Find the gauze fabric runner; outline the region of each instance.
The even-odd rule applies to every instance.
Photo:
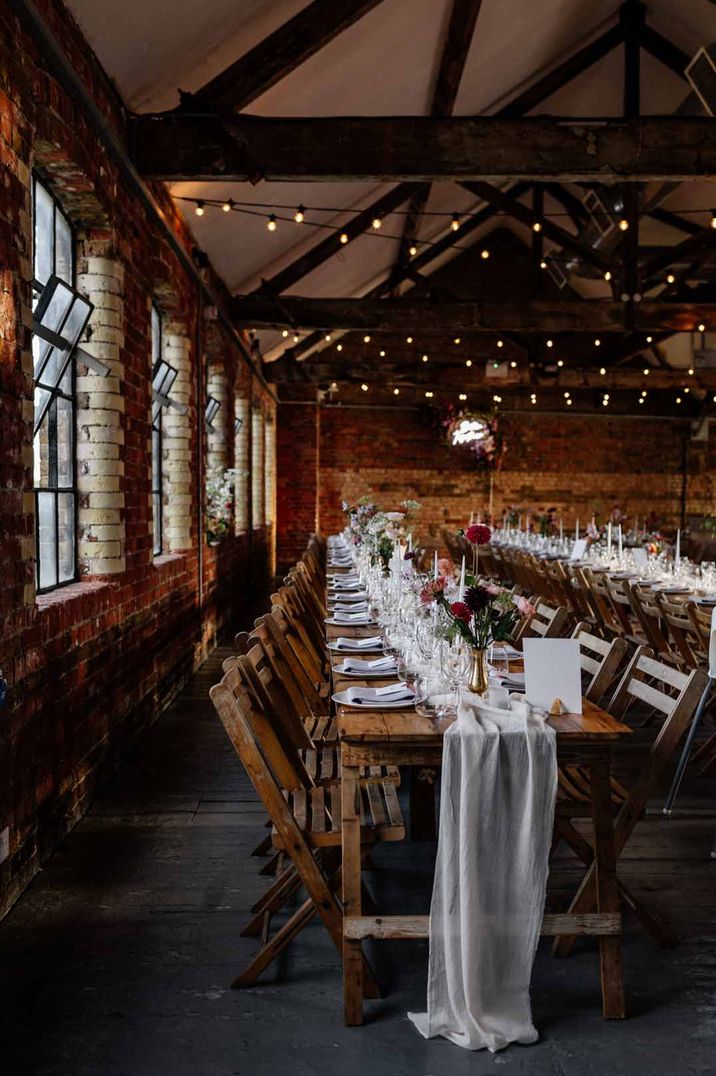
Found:
[[[532,1021],[529,994],[530,978],[543,916],[557,782],[556,735],[541,719],[532,716],[529,705],[513,697],[511,711],[484,707],[477,696],[464,691],[457,719],[444,736],[438,852],[431,906],[427,1013],[407,1014],[424,1037],[442,1036],[467,1049],[498,1051],[512,1042],[531,1043],[539,1038]]]

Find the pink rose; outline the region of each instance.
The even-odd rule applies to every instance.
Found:
[[[437,563],[439,576],[448,577],[452,577],[453,571],[453,564],[449,558],[440,558]]]
[[[525,617],[532,617],[536,612],[536,608],[525,597],[518,595],[514,597],[514,602],[521,615]]]
[[[489,544],[491,537],[491,531],[489,527],[483,524],[475,524],[468,527],[465,532],[465,536],[470,543],[474,545],[480,546]]]
[[[494,596],[498,596],[505,593],[505,588],[498,585],[494,583],[490,583],[485,585],[484,589],[490,594]]]

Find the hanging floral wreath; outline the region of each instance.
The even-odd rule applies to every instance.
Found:
[[[457,412],[450,406],[442,423],[445,430],[449,447],[472,453],[479,467],[486,470],[496,470],[500,468],[506,447],[499,425],[498,416],[493,413],[484,413],[461,410]]]

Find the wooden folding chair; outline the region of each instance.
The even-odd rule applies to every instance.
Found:
[[[651,747],[646,763],[615,818],[614,831],[615,848],[617,857],[622,853],[655,788],[657,782],[670,763],[681,740],[687,731],[708,680],[703,670],[696,669],[687,674],[642,653],[637,653],[628,666],[612,698],[608,711],[620,719],[633,699],[644,703],[663,714],[664,721]],[[558,803],[556,825],[561,836],[589,868],[569,908],[571,914],[589,913],[596,909],[595,871],[592,844],[572,825],[572,818],[584,815],[580,805]],[[619,892],[623,904],[634,912],[641,923],[661,946],[675,945],[676,939],[672,931],[657,919],[619,879]],[[575,936],[564,936],[554,943],[553,951],[559,955],[568,955],[574,946]]]
[[[536,599],[536,610],[534,615],[520,622],[515,633],[515,641],[531,637],[554,638],[563,637],[568,626],[569,618],[568,610],[563,606],[552,607],[540,599]]]
[[[231,985],[237,987],[250,985],[270,965],[317,913],[320,917],[342,957],[342,914],[337,894],[340,884],[339,850],[342,842],[340,787],[337,783],[317,787],[293,757],[287,754],[271,726],[257,707],[245,683],[239,677],[230,687],[226,677],[209,691],[214,706],[247,773],[273,824],[272,843],[290,859],[290,867],[283,871],[259,906],[247,932],[255,933],[258,921],[262,922],[260,950]],[[379,841],[396,841],[404,838],[405,830],[394,783],[371,782],[360,784],[361,812],[361,837],[367,849]],[[305,889],[308,897],[271,938],[270,920],[300,886]],[[373,997],[378,987],[366,962],[363,968]]]

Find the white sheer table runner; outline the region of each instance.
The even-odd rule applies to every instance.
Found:
[[[465,1049],[498,1051],[512,1042],[531,1043],[538,1039],[531,1015],[529,985],[544,909],[557,780],[556,735],[543,720],[532,716],[528,705],[513,699],[511,711],[484,707],[477,697],[465,692],[457,720],[444,736],[438,852],[430,914],[430,951],[426,1013],[408,1015],[424,1037],[442,1036]]]

